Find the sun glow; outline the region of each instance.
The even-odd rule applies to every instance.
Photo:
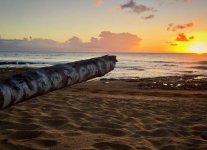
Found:
[[[207,32],[190,32],[192,33],[188,33],[187,35],[191,35],[195,37],[194,39],[190,39],[187,41],[179,41],[175,43],[178,44],[174,46],[170,46],[172,47],[172,51],[174,52],[181,53],[193,53],[200,54],[207,53]]]
[[[193,53],[201,54],[206,53],[207,53],[207,44],[203,43],[196,43],[192,44],[189,48],[189,50]]]

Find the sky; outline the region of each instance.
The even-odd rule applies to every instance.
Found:
[[[112,52],[146,52],[165,53],[178,52],[183,53],[198,52],[207,52],[207,0],[0,0],[0,50],[11,51],[20,50],[27,51],[80,51],[89,52],[93,51]]]

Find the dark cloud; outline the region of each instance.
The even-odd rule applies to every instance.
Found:
[[[196,37],[192,36],[188,38],[190,39],[191,40],[192,40]]]
[[[144,17],[141,17],[146,20],[151,19],[155,17],[155,15],[151,15],[153,14],[149,15]]]
[[[178,46],[178,44],[176,43],[171,43],[170,46]]]
[[[192,2],[192,0],[157,0],[161,6],[162,5],[168,3],[169,4],[176,3],[180,4],[181,3],[187,3],[185,4],[189,3],[188,4]]]
[[[127,9],[128,9],[132,12],[139,14],[143,13],[144,12],[151,12],[149,11],[153,12],[157,11],[155,9],[142,4],[137,4],[134,0],[130,0],[130,1],[122,5],[121,4],[121,9],[124,9],[122,10]]]
[[[169,1],[163,0],[159,0],[157,1],[161,2],[161,4],[168,2],[184,2],[185,3],[193,1],[191,0],[167,0]]]
[[[167,30],[170,31],[184,30],[184,29],[193,27],[195,25],[191,22],[184,24],[179,24],[175,25],[171,23],[170,25],[169,23]]]
[[[132,8],[136,7],[136,3],[132,0],[130,0],[128,3],[121,5],[122,10],[123,9],[128,8]]]
[[[141,41],[141,39],[136,35],[128,33],[113,33],[109,31],[102,31],[98,38],[92,37],[89,42],[83,42],[80,38],[76,37],[73,37],[63,43],[58,42],[48,39],[31,39],[33,38],[28,39],[16,40],[0,39],[0,51],[74,51],[80,51],[78,52],[85,51],[100,51],[104,52],[109,51],[113,51],[113,52],[117,51],[121,52],[122,51],[133,51],[135,46],[138,46]]]

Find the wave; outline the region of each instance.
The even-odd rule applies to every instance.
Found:
[[[163,66],[168,67],[173,67],[178,65],[172,64],[163,64]]]
[[[199,64],[207,65],[207,61],[198,61],[200,62],[196,62]]]
[[[182,62],[177,62],[165,61],[150,61],[148,62],[157,63],[180,63]]]
[[[128,70],[135,70],[139,71],[143,71],[146,70],[141,67],[135,67],[121,66],[117,66],[116,68]]]
[[[207,61],[194,61],[190,62],[190,61],[183,62],[179,62],[167,61],[148,61],[146,62],[156,63],[169,64],[198,64],[207,65]]]
[[[196,67],[192,67],[190,68],[202,70],[207,70],[207,66],[194,66]]]
[[[41,64],[47,64],[49,63],[41,62],[36,62],[22,61],[0,61],[0,65],[28,65]]]

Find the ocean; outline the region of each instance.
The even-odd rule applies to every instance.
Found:
[[[118,62],[115,70],[106,75],[105,78],[128,79],[142,78],[155,77],[168,76],[191,75],[196,75],[207,76],[207,54],[154,54],[132,53],[57,53],[35,52],[0,52],[0,68],[36,68],[48,66],[76,61],[106,55],[116,55]]]

